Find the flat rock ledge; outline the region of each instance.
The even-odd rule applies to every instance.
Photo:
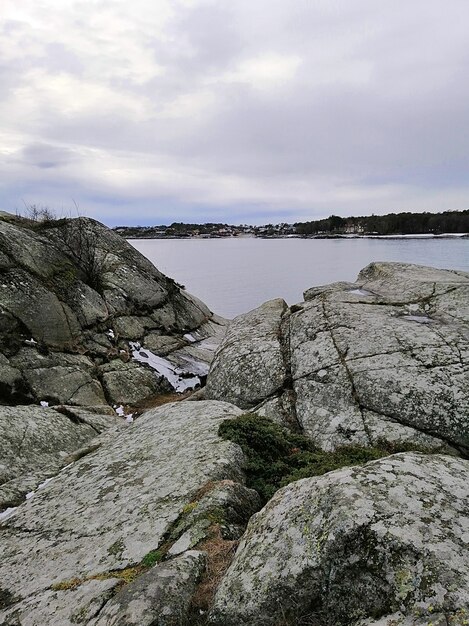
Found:
[[[429,449],[456,454],[469,452],[469,274],[399,263],[373,263],[360,272],[356,283],[338,283],[309,289],[304,293],[305,301],[289,308],[283,301],[275,300],[233,320],[215,355],[204,392],[206,398],[230,401],[243,409],[257,412],[308,435],[325,451],[346,445],[372,446],[381,442],[407,442]]]
[[[280,490],[264,508],[251,519],[233,562],[217,592],[209,623],[215,626],[252,626],[312,624],[316,626],[366,626],[417,626],[433,624],[460,626],[467,623],[469,612],[469,462],[448,456],[401,453],[362,466],[335,471],[318,478],[303,479]]]
[[[223,402],[202,401],[169,404],[147,412],[135,423],[117,433],[110,433],[100,447],[64,469],[46,485],[0,522],[0,623],[4,626],[48,626],[146,624],[174,625],[183,623],[196,584],[204,570],[205,554],[190,552],[215,529],[232,540],[239,538],[250,516],[260,507],[258,494],[244,486],[244,458],[239,446],[218,438],[219,423],[242,413],[237,407]]]

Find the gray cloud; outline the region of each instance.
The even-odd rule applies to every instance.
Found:
[[[11,210],[25,200],[63,208],[77,199],[83,211],[109,223],[208,220],[257,222],[310,219],[334,212],[342,215],[397,210],[438,210],[467,207],[468,179],[469,87],[466,80],[469,61],[469,45],[466,32],[469,7],[463,0],[388,1],[356,0],[272,2],[265,0],[228,2],[211,0],[139,0],[131,5],[121,0],[99,3],[73,0],[65,5],[54,0],[7,2],[0,24],[0,170],[0,208]]]

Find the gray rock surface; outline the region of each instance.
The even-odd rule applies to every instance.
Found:
[[[133,362],[124,363],[118,359],[115,359],[109,363],[99,367],[100,377],[106,396],[111,403],[119,404],[134,405],[145,401],[162,393],[168,393],[173,390],[171,386],[163,376],[159,376],[149,368],[142,366],[137,363]]]
[[[300,480],[278,491],[265,508],[251,519],[233,562],[217,592],[210,623],[219,626],[227,626],[312,623],[318,626],[362,624],[387,625],[433,624],[433,617],[444,616],[448,624],[463,624],[469,609],[469,487],[469,461],[446,456],[405,453],[385,458],[360,467],[342,469],[320,477]]]
[[[213,315],[203,303],[183,290],[171,279],[163,275],[145,258],[117,234],[89,218],[58,220],[40,223],[3,214],[0,218],[0,266],[3,270],[0,285],[0,402],[7,404],[25,403],[48,399],[50,403],[67,403],[81,406],[143,400],[151,393],[157,395],[168,390],[160,383],[161,373],[142,363],[130,372],[128,381],[123,381],[119,361],[131,358],[131,342],[157,347],[156,355],[164,354],[173,366],[189,374],[197,373],[194,385],[206,376],[211,359],[225,327],[225,320]],[[98,367],[115,362],[115,367],[108,368],[104,381]],[[184,338],[188,333],[199,333],[196,340]],[[166,337],[164,345],[158,346],[157,336]],[[113,392],[122,385],[122,393]],[[140,383],[143,397],[139,397]]]
[[[230,326],[213,362],[205,392],[207,398],[228,399],[236,405],[270,415],[277,421],[298,427],[324,449],[329,450],[348,444],[375,445],[380,439],[411,442],[421,446],[448,451],[455,448],[468,451],[469,445],[469,274],[395,263],[373,263],[361,272],[356,283],[340,283],[311,289],[305,292],[305,301],[281,312],[280,307],[270,303],[236,319]]]
[[[250,312],[237,317],[230,324],[224,337],[223,342],[213,361],[205,392],[207,398],[224,398],[227,402],[232,402],[244,409],[252,408],[265,398],[278,393],[285,383],[285,364],[283,356],[282,335],[282,321],[289,308],[281,298],[267,302]]]
[[[156,566],[117,592],[115,596],[109,601],[96,619],[90,622],[90,626],[180,626],[187,622],[191,599],[205,566],[205,557],[202,552],[192,551],[187,551],[183,555],[168,562]]]
[[[98,435],[109,428],[117,427],[123,424],[123,420],[114,416],[93,413],[68,407],[47,408],[31,406],[0,407],[0,510],[19,505],[27,493],[35,490],[40,483],[59,472],[61,468],[71,462],[74,453],[83,449]]]
[[[199,524],[205,512],[213,512],[213,507],[204,508],[203,498],[215,489],[214,501],[223,518],[235,519],[229,511],[239,506],[244,512],[244,523],[258,501],[256,494],[240,485],[238,489],[230,487],[231,482],[242,483],[244,458],[239,447],[216,436],[220,422],[241,414],[239,409],[226,403],[212,402],[171,403],[148,412],[128,428],[107,438],[98,449],[63,470],[47,485],[0,523],[0,588],[4,609],[0,614],[0,623],[34,626],[51,625],[88,624],[91,618],[91,605],[101,611],[110,587],[89,587],[91,581],[107,582],[141,563],[145,556],[157,549],[168,550],[190,527],[184,521],[185,515],[196,510],[200,499],[202,509],[193,522]],[[74,588],[80,591],[74,600]],[[241,503],[244,489],[245,504]]]

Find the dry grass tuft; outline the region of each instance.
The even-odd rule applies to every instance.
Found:
[[[216,590],[220,583],[234,556],[239,541],[227,540],[223,539],[219,524],[214,524],[211,528],[210,537],[197,545],[196,549],[206,552],[207,556],[207,563],[205,571],[192,599],[192,609],[195,614],[200,614],[201,611],[205,613],[211,607]]]

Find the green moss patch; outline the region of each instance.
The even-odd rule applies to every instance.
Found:
[[[320,449],[307,437],[290,432],[274,423],[267,418],[251,414],[246,414],[236,418],[222,422],[218,432],[219,436],[240,445],[247,459],[247,464],[245,468],[248,486],[258,491],[264,502],[270,499],[279,488],[299,479],[319,475],[347,466],[359,465],[394,453],[413,450],[429,452],[417,446],[406,443],[379,442],[375,447],[345,446],[337,449],[333,452],[326,452]]]

